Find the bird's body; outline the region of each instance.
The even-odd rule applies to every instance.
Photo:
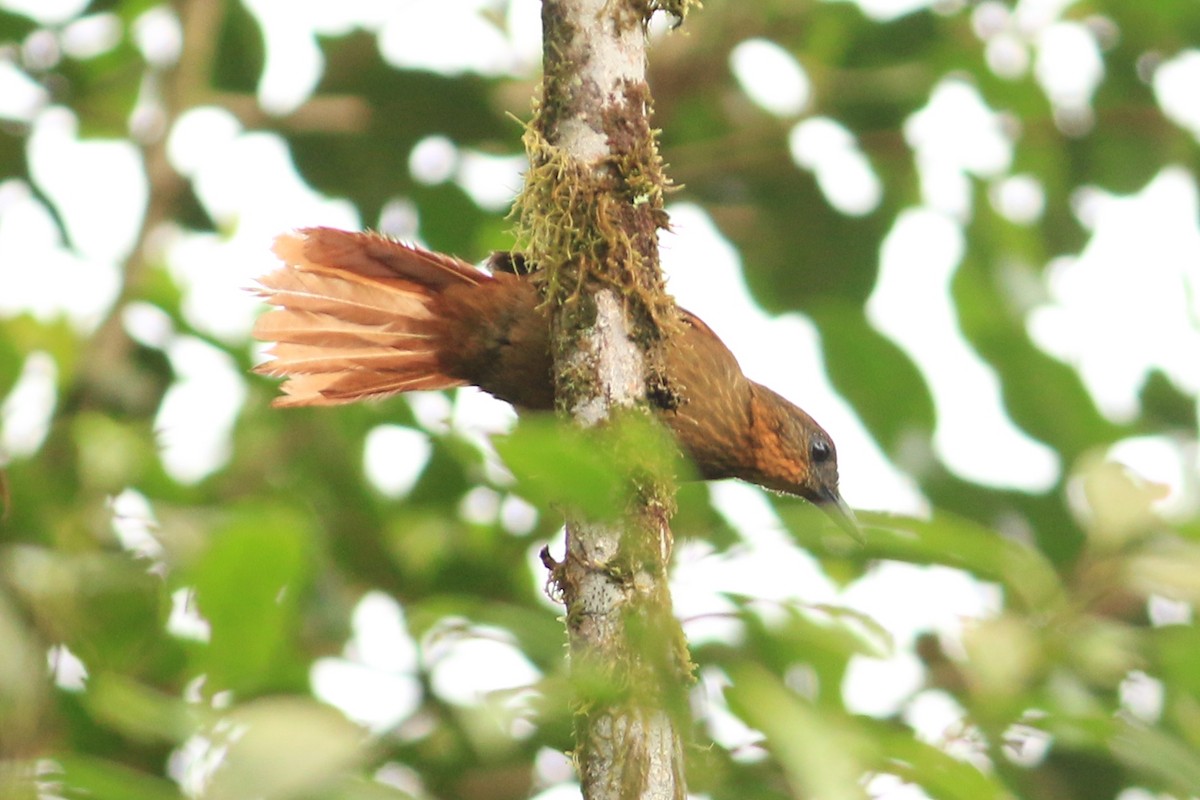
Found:
[[[262,316],[254,332],[257,338],[278,342],[260,372],[287,377],[278,405],[291,406],[337,404],[418,389],[439,389],[472,384],[524,410],[550,410],[554,403],[549,321],[536,286],[529,279],[503,271],[489,275],[458,259],[405,245],[378,235],[319,228],[283,235],[276,241],[275,252],[286,266],[262,278],[262,296],[278,308]],[[682,327],[665,341],[666,377],[675,401],[658,411],[704,479],[737,477],[774,490],[798,495],[848,514],[838,492],[835,450],[829,436],[803,411],[769,389],[746,378],[732,353],[706,324],[685,311]]]

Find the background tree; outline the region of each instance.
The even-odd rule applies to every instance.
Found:
[[[265,250],[273,233],[309,223],[375,227],[471,258],[511,245],[505,211],[518,184],[520,126],[536,80],[536,47],[522,46],[536,3],[341,4],[307,8],[213,1],[9,3],[0,6],[0,377],[5,517],[0,524],[0,795],[113,797],[522,797],[575,792],[562,751],[571,747],[561,630],[536,552],[561,538],[544,489],[518,465],[548,462],[585,488],[602,467],[526,435],[501,446],[518,482],[502,471],[479,432],[509,424],[469,394],[284,414],[266,407],[275,386],[249,377],[251,299],[236,290],[271,265]],[[798,397],[838,438],[850,503],[904,514],[866,514],[866,544],[851,544],[790,500],[734,506],[737,489],[684,485],[673,529],[690,541],[675,570],[681,595],[707,574],[721,593],[714,613],[684,618],[700,677],[687,769],[692,793],[717,798],[909,796],[1066,798],[1194,796],[1200,783],[1196,408],[1198,377],[1195,71],[1200,11],[1185,3],[908,3],[711,3],[674,35],[656,26],[650,73],[665,158],[675,179],[676,253],[710,227],[735,248],[751,293],[780,322],[768,384],[807,376]],[[872,585],[901,609],[963,572],[991,603],[959,627],[903,626],[894,616],[864,614],[853,599]],[[720,584],[778,525],[792,536],[740,591]],[[713,237],[693,264],[674,264],[673,286],[717,278],[731,254]],[[869,708],[861,693],[875,658],[894,697]],[[818,341],[829,382],[855,413],[840,405],[809,363]],[[781,567],[795,570],[783,601],[769,591]],[[734,345],[747,365],[761,354]]]

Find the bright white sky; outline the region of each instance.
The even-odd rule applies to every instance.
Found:
[[[987,182],[992,207],[1019,225],[1037,221],[1045,201],[1036,177],[1013,173],[1011,124],[962,79],[946,78],[903,128],[921,174],[922,202],[899,215],[881,248],[879,277],[867,307],[869,321],[911,356],[929,383],[938,411],[932,450],[955,474],[986,485],[1042,493],[1072,466],[1015,427],[1003,409],[997,377],[961,336],[948,288],[963,254],[974,180]],[[1028,319],[1030,335],[1045,351],[1076,367],[1104,413],[1118,421],[1136,416],[1139,385],[1156,368],[1193,397],[1200,393],[1200,236],[1196,177],[1181,167],[1168,167],[1137,194],[1116,197],[1096,187],[1080,190],[1073,210],[1092,238],[1080,254],[1055,261],[1043,282],[1035,265],[1011,264],[1013,286],[1039,303]],[[736,625],[711,615],[730,609],[720,592],[751,594],[770,601],[843,604],[880,619],[895,639],[895,657],[855,661],[845,688],[852,708],[882,715],[901,708],[934,741],[958,718],[948,697],[910,694],[921,678],[910,644],[923,629],[955,639],[964,621],[996,612],[998,593],[952,570],[886,565],[842,591],[831,584],[808,556],[793,549],[758,489],[728,482],[711,487],[715,503],[746,538],[738,552],[717,556],[700,542],[681,545],[674,581],[676,605],[692,639],[736,637]],[[66,245],[48,209],[17,178],[0,181],[0,314],[66,315],[81,331],[92,329],[114,300],[119,266],[133,248],[148,189],[138,152],[129,142],[81,140],[71,111],[46,105],[40,89],[0,62],[0,117],[32,122],[28,153],[33,179],[57,207],[72,244]],[[220,108],[197,108],[170,129],[169,156],[227,235],[201,234],[169,227],[154,234],[184,295],[184,314],[195,329],[232,343],[242,343],[259,308],[243,288],[272,266],[268,243],[280,231],[305,225],[370,226],[419,240],[421,211],[400,198],[381,220],[362,220],[350,201],[320,196],[297,175],[282,138],[247,130]],[[674,231],[663,236],[663,264],[679,302],[706,319],[740,357],[747,373],[808,408],[838,441],[844,496],[854,507],[920,514],[929,508],[912,480],[892,466],[825,374],[818,330],[800,314],[769,318],[746,292],[739,255],[699,206],[683,203],[670,207]],[[414,3],[245,0],[268,31],[266,68],[258,91],[263,107],[282,114],[307,100],[324,68],[315,36],[364,28],[378,33],[381,51],[390,63],[446,72],[525,75],[538,67],[538,0]],[[376,731],[407,719],[417,698],[413,673],[422,657],[438,693],[458,704],[480,703],[489,691],[526,685],[538,674],[501,633],[444,636],[415,648],[395,601],[375,594],[362,601],[344,658],[318,662],[311,677],[317,694]],[[180,481],[197,481],[224,464],[247,380],[221,350],[178,330],[161,310],[142,303],[128,309],[124,323],[137,340],[165,351],[179,376],[157,418],[166,468]],[[821,104],[800,61],[767,39],[753,39],[735,47],[728,66],[750,99],[793,125],[788,142],[796,168],[811,170],[834,208],[853,216],[871,212],[881,200],[882,184],[852,134],[832,118],[800,115]],[[1090,98],[1104,74],[1097,41],[1088,28],[1059,19],[1069,0],[1020,1],[1015,7],[984,1],[971,11],[974,27],[992,70],[1008,78],[1034,72],[1064,128],[1091,124]],[[470,152],[432,130],[409,159],[414,176],[427,183],[454,181],[488,211],[507,208],[524,164],[515,130],[508,158]],[[15,458],[38,450],[54,403],[54,360],[40,352],[30,358],[16,389],[0,405],[0,452]],[[1171,487],[1161,512],[1182,517],[1197,510],[1196,453],[1165,437],[1148,437],[1119,444],[1112,452],[1150,479]],[[402,499],[419,475],[430,452],[426,433],[383,425],[368,438],[363,468],[382,493]],[[466,389],[452,402],[437,394],[413,398],[415,412],[428,432],[454,427],[486,446],[486,433],[507,430],[514,417],[506,405]],[[1155,94],[1168,117],[1200,138],[1200,50],[1171,57],[1154,77]],[[462,513],[474,519],[500,519],[515,535],[529,529],[537,512],[514,496],[482,488],[463,499]],[[55,41],[32,44],[85,56],[111,48],[121,28],[102,13],[70,24]],[[160,7],[139,20],[135,38],[149,61],[162,64],[178,56],[179,22]],[[153,558],[150,503],[131,489],[114,500],[118,536]],[[754,735],[721,709],[720,674],[703,676],[716,738],[754,757]],[[50,23],[72,18],[85,0],[0,0],[0,4]],[[547,800],[571,789],[565,762],[549,753],[539,763]],[[859,0],[864,10],[881,20],[929,4],[924,0]],[[207,629],[181,604],[171,623],[178,635],[204,638]],[[192,742],[178,774],[191,776],[204,748]],[[503,32],[477,12],[500,8],[509,29]],[[906,787],[872,787],[879,797],[911,797]],[[381,778],[401,783],[412,778],[398,767]],[[364,702],[363,686],[394,703]],[[786,351],[762,348],[771,341],[793,343]]]

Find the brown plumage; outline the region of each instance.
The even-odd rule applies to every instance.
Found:
[[[535,286],[525,278],[504,272],[487,275],[466,262],[372,234],[313,227],[278,237],[273,250],[285,265],[261,279],[261,296],[277,308],[261,316],[253,334],[259,339],[276,342],[258,372],[287,378],[275,405],[292,406],[340,404],[420,389],[442,389],[472,384],[523,409],[550,410],[554,402],[548,319]],[[659,412],[704,479],[737,477],[776,491],[802,496],[830,510],[843,525],[852,526],[852,516],[839,495],[835,446],[829,436],[809,415],[771,390],[746,378],[731,352],[705,323],[685,311],[682,333],[667,339],[665,358],[667,378],[679,401]]]

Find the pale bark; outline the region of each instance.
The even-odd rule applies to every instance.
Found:
[[[672,540],[667,502],[649,500],[622,524],[603,524],[577,519],[568,520],[566,560],[555,567],[554,579],[567,606],[569,647],[577,695],[575,756],[584,797],[590,800],[675,800],[686,796],[681,725],[686,718],[686,688],[690,667],[681,632],[673,616],[666,580]],[[649,5],[629,0],[543,0],[545,78],[541,108],[531,128],[536,140],[551,152],[530,153],[535,162],[529,180],[538,180],[537,161],[570,165],[557,175],[594,174],[600,180],[583,182],[587,191],[612,193],[588,208],[613,208],[608,202],[636,205],[619,173],[638,158],[656,156],[646,116],[649,94],[645,89],[646,39],[642,16]],[[653,233],[642,229],[621,231],[621,247],[603,245],[592,254],[533,253],[586,276],[595,318],[561,311],[556,319],[556,379],[559,406],[579,424],[589,428],[608,420],[615,410],[646,403],[647,354],[634,342],[627,312],[630,300],[605,279],[626,259],[625,268],[652,270],[647,285],[661,285]],[[597,240],[612,235],[613,220],[636,215],[580,220],[567,208],[567,218],[595,227]],[[625,129],[645,130],[646,149],[612,135],[615,125]],[[579,191],[551,192],[544,189],[532,197],[575,197]],[[547,210],[525,208],[521,214],[541,214]],[[604,263],[587,264],[591,256]]]

